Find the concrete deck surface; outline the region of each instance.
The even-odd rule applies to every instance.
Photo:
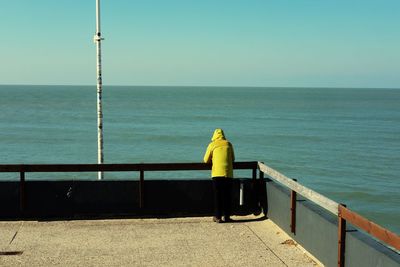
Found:
[[[220,224],[214,223],[210,217],[192,218],[157,219],[123,219],[101,220],[45,221],[20,221],[0,222],[0,266],[314,266],[319,265],[308,256],[302,248],[270,220],[252,217],[232,217],[236,222]]]

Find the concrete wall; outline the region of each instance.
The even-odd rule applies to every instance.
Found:
[[[211,178],[206,180],[149,180],[144,182],[144,205],[141,209],[139,203],[139,181],[25,181],[25,209],[23,215],[20,211],[20,200],[19,182],[0,182],[0,218],[17,218],[22,215],[29,218],[74,217],[130,216],[149,216],[153,217],[168,216],[186,216],[213,215],[213,199]],[[253,183],[250,179],[234,179],[232,191],[232,210],[234,214],[248,214],[259,211]],[[239,206],[239,193],[240,183],[244,183],[244,205]]]
[[[338,238],[337,217],[308,201],[306,201],[299,196],[296,205],[296,234],[291,233],[290,224],[290,191],[287,189],[270,180],[266,179],[267,216],[278,225],[287,233],[326,266],[337,266],[338,244]],[[345,266],[400,266],[400,255],[394,251],[379,243],[369,236],[352,228],[348,224],[346,238]]]

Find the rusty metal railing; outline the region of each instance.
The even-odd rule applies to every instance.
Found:
[[[346,234],[346,221],[353,225],[366,232],[377,239],[399,251],[400,249],[400,237],[396,234],[363,217],[355,212],[350,210],[344,204],[340,204],[300,184],[295,180],[289,178],[261,162],[258,162],[259,171],[281,184],[291,189],[291,232],[295,234],[296,216],[295,206],[297,193],[310,200],[338,217],[338,266],[344,266],[345,244]]]

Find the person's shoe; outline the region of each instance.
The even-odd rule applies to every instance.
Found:
[[[214,216],[213,219],[214,222],[218,223],[222,223],[222,222],[221,218],[218,218]]]
[[[232,220],[229,216],[225,216],[224,218],[224,222],[232,222]]]

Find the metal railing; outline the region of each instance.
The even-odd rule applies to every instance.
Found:
[[[13,172],[20,173],[19,185],[20,209],[21,213],[25,211],[26,197],[25,183],[26,181],[26,173],[43,172],[43,173],[56,172],[139,172],[139,206],[141,209],[144,205],[144,173],[147,171],[184,171],[207,170],[211,170],[211,165],[202,163],[140,163],[136,164],[10,164],[0,165],[0,172]],[[233,167],[235,169],[252,170],[252,178],[254,182],[257,177],[257,172],[258,166],[256,161],[249,162],[234,162]]]
[[[338,266],[344,266],[345,239],[346,235],[346,221],[366,232],[375,238],[383,242],[397,250],[400,250],[400,237],[396,234],[363,217],[357,213],[347,208],[345,204],[340,204],[306,187],[300,184],[295,180],[289,178],[261,162],[258,162],[259,171],[283,185],[291,189],[291,232],[295,234],[295,227],[296,219],[295,221],[296,209],[296,197],[297,193],[320,206],[338,217]]]
[[[136,164],[0,164],[0,172],[72,172],[96,172],[100,171],[105,172],[116,172],[139,171],[178,171],[189,170],[187,171],[196,170],[211,170],[211,164],[197,163],[138,163]],[[255,171],[257,170],[258,166],[256,161],[249,161],[247,162],[234,162],[233,167],[235,169],[251,169]]]

